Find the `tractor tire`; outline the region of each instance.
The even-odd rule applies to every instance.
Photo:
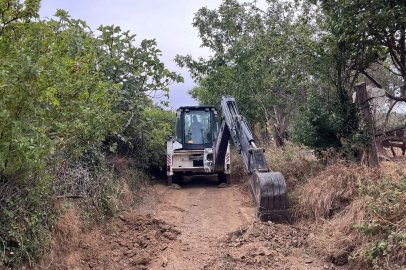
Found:
[[[168,187],[172,186],[173,176],[172,175],[168,175],[167,178],[167,185]]]
[[[183,179],[184,177],[183,173],[179,172],[181,173],[175,173],[174,176],[174,180],[173,178],[175,184],[181,185],[183,183]]]
[[[230,174],[226,174],[221,172],[222,173],[218,173],[218,182],[219,184],[223,183],[227,183],[225,184],[230,185],[231,181]]]
[[[231,183],[231,175],[229,174],[225,174],[225,181],[227,185],[230,185]]]
[[[218,175],[218,184],[225,183],[225,174],[221,172],[221,173],[216,174]]]

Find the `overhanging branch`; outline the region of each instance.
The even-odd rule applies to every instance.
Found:
[[[406,97],[398,97],[394,96],[387,92],[385,92],[387,97],[393,100],[398,101],[402,101],[406,102]]]
[[[361,73],[367,77],[368,79],[372,81],[372,83],[374,83],[378,88],[382,88],[382,85],[380,84],[366,72],[363,70],[361,70]]]

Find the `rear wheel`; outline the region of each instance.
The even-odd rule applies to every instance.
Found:
[[[230,185],[231,183],[231,175],[229,174],[225,174],[225,181],[227,185]]]
[[[172,177],[172,175],[168,175],[167,178],[167,186],[172,186],[173,175]]]
[[[174,175],[174,179],[173,179],[175,183],[178,183],[176,184],[181,185],[183,182],[183,173],[179,172],[181,173],[175,173]]]
[[[223,173],[218,173],[218,183],[220,184],[225,182],[225,174]]]
[[[220,173],[218,173],[218,182],[219,184],[223,183],[227,183],[225,184],[230,185],[231,181],[230,176],[230,174]]]

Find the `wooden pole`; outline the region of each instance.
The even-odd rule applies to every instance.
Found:
[[[401,92],[400,90],[401,94],[401,97],[406,97],[406,85],[402,85],[400,88]]]
[[[358,84],[354,86],[356,94],[356,102],[359,109],[364,119],[368,125],[368,129],[365,129],[364,131],[370,139],[370,144],[369,142],[367,153],[368,151],[368,165],[372,167],[379,167],[379,161],[377,151],[375,136],[375,129],[372,114],[371,114],[365,82]]]

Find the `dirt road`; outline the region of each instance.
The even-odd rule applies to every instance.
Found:
[[[161,254],[161,258],[151,265],[151,269],[162,269],[162,258],[168,258],[168,269],[201,269],[217,255],[216,250],[219,238],[224,237],[227,233],[235,231],[248,222],[252,221],[254,214],[254,208],[249,206],[250,198],[242,193],[239,186],[233,186],[225,188],[218,188],[216,177],[196,177],[186,178],[181,189],[172,189],[157,187],[159,195],[160,201],[158,205],[155,218],[164,220],[169,223],[174,224],[181,233],[173,247],[165,252]]]
[[[74,212],[68,212],[62,221],[67,224],[64,238],[65,246],[55,242],[56,247],[45,265],[48,269],[105,269],[109,270],[126,269],[160,269],[183,270],[206,269],[287,269],[295,270],[308,269],[338,269],[324,261],[309,249],[311,242],[311,232],[304,226],[294,226],[260,222],[254,218],[254,210],[251,197],[243,183],[224,188],[218,188],[216,177],[194,177],[186,178],[180,189],[172,189],[160,184],[149,187],[142,191],[142,197],[139,203],[104,226],[78,235],[78,229],[72,230],[75,218]]]

